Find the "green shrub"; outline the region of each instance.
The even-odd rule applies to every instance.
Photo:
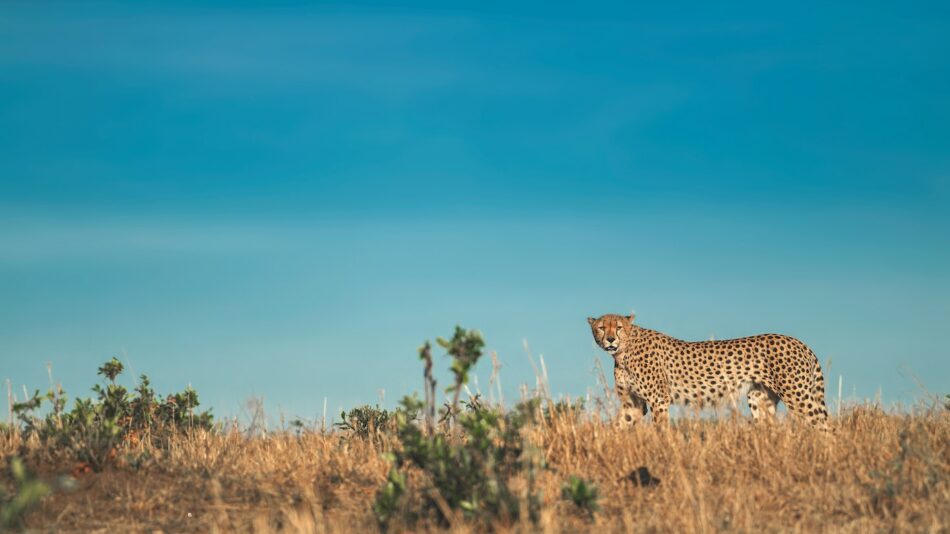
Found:
[[[437,341],[453,359],[451,370],[455,377],[455,384],[446,391],[454,393],[452,405],[453,411],[457,408],[461,387],[468,382],[468,373],[482,355],[481,351],[484,346],[484,341],[478,330],[467,331],[459,326],[456,326],[453,337],[449,340],[439,337]]]
[[[535,471],[542,466],[540,454],[524,441],[521,430],[530,420],[529,410],[514,410],[508,414],[482,405],[477,398],[469,401],[464,412],[458,409],[458,393],[468,379],[468,373],[480,357],[484,342],[479,334],[457,327],[452,340],[439,339],[438,343],[453,357],[452,369],[456,383],[446,391],[454,393],[453,401],[441,410],[445,424],[439,431],[431,431],[428,424],[419,425],[419,415],[433,412],[434,395],[427,393],[425,404],[414,395],[405,397],[394,416],[399,446],[388,456],[392,464],[387,480],[377,495],[374,509],[381,528],[385,530],[396,519],[410,526],[423,518],[435,518],[438,523],[447,525],[459,518],[474,522],[484,528],[517,520],[525,510],[530,520],[537,521],[541,498],[535,491]],[[524,494],[518,496],[511,488],[511,480],[524,476],[527,488]],[[413,488],[408,473],[413,470],[421,472],[422,483]],[[429,388],[431,372],[428,366],[424,373]],[[427,343],[419,352],[426,362]]]
[[[14,492],[10,495],[6,494],[0,486],[0,527],[5,528],[22,527],[22,517],[28,510],[38,504],[42,498],[51,493],[52,489],[48,484],[36,478],[28,472],[21,459],[17,457],[11,457],[9,461],[9,469],[14,485]]]
[[[123,442],[146,442],[153,446],[162,447],[172,434],[198,429],[212,429],[213,417],[210,411],[198,412],[199,401],[197,393],[190,387],[181,392],[168,394],[163,401],[156,397],[147,377],[142,374],[139,384],[131,394],[122,386],[116,383],[116,379],[123,371],[123,364],[114,358],[98,368],[98,372],[107,382],[93,386],[94,398],[77,398],[71,410],[66,411],[67,397],[60,387],[49,391],[42,397],[37,390],[32,397],[12,407],[26,438],[34,436],[49,450],[58,450],[98,470],[115,457],[116,447]],[[44,417],[36,414],[47,402],[51,407]]]
[[[423,517],[433,516],[442,524],[451,523],[456,513],[487,527],[499,521],[508,522],[518,519],[521,511],[520,497],[510,490],[510,481],[519,475],[527,477],[529,490],[526,496],[529,518],[536,521],[540,502],[539,496],[533,492],[535,470],[541,466],[539,455],[524,442],[520,432],[527,419],[515,411],[505,415],[490,409],[480,408],[458,414],[458,434],[444,432],[428,435],[405,416],[416,411],[420,403],[409,398],[404,401],[405,410],[397,415],[398,433],[401,449],[390,455],[393,465],[386,483],[377,498],[375,510],[383,528],[399,513],[410,524]],[[425,475],[425,485],[415,489],[421,504],[419,509],[406,509],[403,497],[407,492],[405,471],[411,468],[420,469]]]
[[[556,418],[575,419],[584,412],[585,404],[583,399],[578,398],[571,402],[564,400],[559,400],[553,403],[548,403],[545,407],[543,411],[545,418],[549,420]]]
[[[64,475],[49,482],[40,479],[28,470],[23,460],[17,456],[11,456],[7,459],[10,480],[13,486],[13,492],[9,494],[1,484],[0,487],[0,532],[13,528],[23,528],[23,518],[29,510],[35,507],[42,499],[56,491],[67,491],[75,489],[75,481],[72,477]]]
[[[377,433],[389,431],[393,428],[394,416],[393,412],[388,411],[377,406],[365,405],[352,409],[348,412],[343,411],[340,415],[342,422],[334,424],[337,428],[351,432],[354,436],[362,438],[374,437]]]
[[[597,487],[589,481],[576,476],[571,476],[562,488],[562,499],[572,502],[578,509],[586,513],[588,517],[593,518],[595,512],[599,511],[598,501],[599,497]]]

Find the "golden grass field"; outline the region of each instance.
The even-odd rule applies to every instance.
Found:
[[[667,429],[647,423],[633,430],[620,430],[589,413],[560,415],[524,429],[526,439],[539,449],[548,466],[536,480],[544,498],[539,523],[495,524],[499,532],[565,532],[588,531],[645,532],[950,532],[950,411],[938,406],[890,413],[870,404],[850,406],[832,419],[833,434],[826,434],[782,420],[774,424],[755,424],[737,414],[714,419],[681,417]],[[181,435],[151,459],[134,466],[120,460],[100,472],[76,472],[76,488],[50,495],[24,517],[26,529],[39,532],[125,532],[358,532],[378,530],[371,506],[390,466],[382,454],[397,444],[391,434],[363,440],[340,431],[284,431],[251,438],[238,431]],[[601,510],[591,519],[561,498],[561,485],[570,474],[590,478],[599,488]],[[76,470],[76,465],[50,451],[33,450],[24,457],[42,478]],[[395,530],[475,531],[474,526],[458,521],[447,527],[425,522],[412,528],[396,525]],[[0,445],[4,457],[31,448],[8,432]],[[660,482],[641,486],[627,476],[643,467]],[[126,451],[141,452],[142,444],[126,443]]]

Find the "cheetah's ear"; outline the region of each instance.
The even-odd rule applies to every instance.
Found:
[[[596,320],[596,319],[592,317],[588,317],[587,320],[589,324],[589,325],[593,325],[593,324]]]
[[[635,314],[631,313],[630,315],[625,316],[625,317],[631,325],[633,323],[635,318]]]

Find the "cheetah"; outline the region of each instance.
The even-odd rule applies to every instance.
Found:
[[[667,423],[669,406],[674,402],[699,406],[720,403],[727,399],[736,399],[745,390],[753,419],[773,421],[777,401],[783,401],[793,416],[806,420],[820,429],[827,429],[827,412],[824,400],[824,380],[817,357],[804,343],[787,335],[766,334],[736,339],[716,341],[688,342],[633,324],[634,316],[609,314],[598,318],[587,318],[596,343],[614,358],[615,387],[622,404],[621,426],[634,426],[651,408],[654,422]]]

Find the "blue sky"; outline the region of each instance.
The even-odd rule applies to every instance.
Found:
[[[774,330],[801,338],[830,366],[829,383],[844,375],[845,394],[909,402],[927,391],[950,393],[950,357],[944,334],[950,315],[950,14],[939,5],[867,3],[857,6],[674,5],[643,8],[618,4],[403,4],[243,4],[7,2],[0,6],[0,378],[31,388],[46,388],[46,361],[73,395],[92,385],[98,363],[117,355],[166,392],[191,384],[219,414],[239,414],[247,396],[263,396],[270,411],[312,418],[321,413],[325,396],[331,410],[385,398],[388,404],[421,383],[414,350],[426,339],[449,334],[456,323],[482,330],[504,365],[501,377],[510,397],[535,376],[521,343],[544,356],[554,393],[578,395],[598,386],[592,370],[596,358],[609,369],[609,357],[592,346],[585,316],[635,310],[640,324],[686,339],[727,338]],[[489,365],[477,370],[484,387]]]

